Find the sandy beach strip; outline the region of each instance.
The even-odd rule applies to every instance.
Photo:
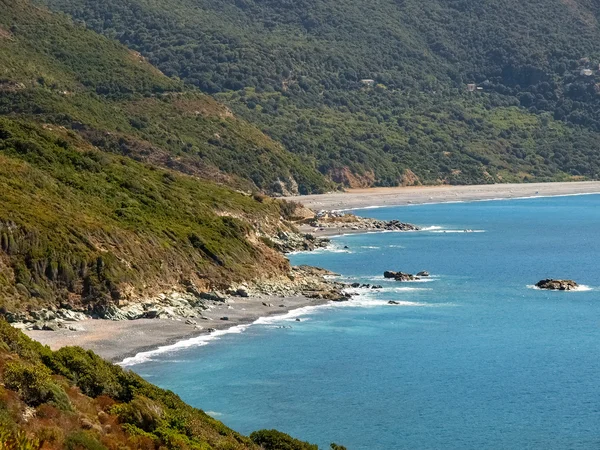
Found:
[[[172,344],[208,333],[208,329],[223,330],[239,325],[251,323],[262,317],[282,315],[299,308],[327,303],[327,300],[311,299],[301,296],[285,297],[264,296],[232,299],[203,312],[204,319],[194,319],[198,325],[188,325],[183,321],[167,319],[143,319],[124,321],[93,319],[72,323],[85,331],[24,331],[28,336],[55,350],[65,346],[77,346],[93,351],[109,361],[118,362],[142,352],[153,350],[159,347]],[[273,304],[267,307],[262,303]],[[220,320],[225,316],[229,320]]]
[[[429,186],[356,189],[350,189],[345,192],[323,194],[292,197],[286,197],[287,200],[299,202],[314,210],[329,210],[356,209],[381,206],[398,206],[412,204],[439,203],[449,202],[520,198],[528,197],[570,195],[600,193],[600,181],[588,181],[584,182],[564,182],[480,185],[464,186]]]

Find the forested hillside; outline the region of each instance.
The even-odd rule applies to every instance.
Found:
[[[275,193],[316,192],[332,187],[310,164],[299,160],[247,122],[235,117],[229,109],[193,88],[185,88],[181,82],[167,77],[147,62],[144,57],[110,40],[72,24],[69,18],[40,10],[24,0],[0,0],[0,114],[22,117],[45,123],[51,123],[74,131],[95,146],[101,149],[247,190],[261,190]]]
[[[598,26],[597,19],[600,7],[597,1],[575,0],[495,1],[431,0],[375,0],[367,3],[357,0],[226,0],[220,1],[204,0],[37,0],[69,14],[88,27],[115,38],[149,58],[162,71],[215,96],[306,161],[316,161],[319,171],[349,186],[425,183],[462,183],[564,179],[599,177],[597,133],[600,129]]]
[[[199,92],[186,90],[180,82],[167,78],[137,54],[93,32],[71,24],[68,18],[42,11],[25,0],[0,0],[0,223],[0,311],[36,310],[42,307],[67,307],[94,313],[107,306],[192,286],[201,289],[285,273],[289,268],[287,260],[258,237],[286,228],[287,204],[261,195],[233,191],[226,183],[248,190],[292,187],[298,180],[302,189],[328,185],[318,173],[306,167],[254,127],[234,117],[227,108]]]

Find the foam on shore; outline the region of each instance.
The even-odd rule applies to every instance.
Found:
[[[300,307],[289,311],[282,314],[259,318],[250,323],[237,325],[210,333],[179,341],[173,344],[161,346],[155,349],[138,353],[131,357],[126,358],[118,364],[124,367],[131,366],[151,361],[158,355],[175,352],[194,347],[199,347],[207,345],[211,342],[217,340],[222,336],[229,334],[240,334],[253,325],[268,325],[288,321],[295,321],[300,317],[312,314],[319,310],[337,308],[367,308],[387,306],[390,299],[377,299],[377,293],[417,291],[426,289],[401,286],[378,289],[362,288],[348,289],[349,293],[359,291],[357,295],[343,302],[337,302],[331,301],[323,304]],[[447,306],[451,304],[433,304],[393,299],[399,303],[388,306],[422,307],[431,307]]]

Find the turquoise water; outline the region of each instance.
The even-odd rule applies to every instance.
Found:
[[[333,250],[292,255],[292,263],[317,265],[339,272],[345,280],[383,284],[383,292],[367,291],[348,304],[313,309],[298,322],[291,317],[254,325],[239,333],[226,334],[204,346],[154,356],[153,360],[131,367],[154,383],[176,391],[184,400],[209,412],[236,430],[246,433],[262,428],[276,428],[326,448],[333,441],[354,449],[600,448],[600,234],[600,195],[432,205],[366,210],[358,213],[384,219],[393,218],[435,228],[423,232],[368,234],[338,237]],[[544,277],[572,278],[590,289],[576,292],[546,292],[528,287]],[[430,271],[432,282],[401,283],[380,279],[384,270]],[[403,302],[397,306],[386,305],[390,298]],[[464,229],[479,231],[465,234]]]

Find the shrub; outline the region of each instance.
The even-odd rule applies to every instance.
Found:
[[[86,351],[79,347],[64,347],[56,352],[49,358],[45,359],[46,364],[56,372],[70,379],[81,389],[83,393],[92,397],[97,397],[101,395],[106,395],[116,398],[122,398],[123,388],[119,382],[116,372],[120,371],[120,369],[107,363],[92,352]]]
[[[99,441],[95,435],[90,432],[84,431],[78,431],[74,432],[67,436],[64,447],[67,450],[107,450],[107,448]]]
[[[313,444],[296,439],[282,432],[272,429],[274,430],[261,430],[253,432],[250,436],[251,440],[256,444],[260,446],[265,450],[318,450],[318,446]]]
[[[64,390],[51,379],[50,372],[46,367],[40,364],[32,364],[15,361],[7,364],[4,371],[4,383],[7,388],[17,391],[22,400],[29,405],[36,406],[46,402],[51,403],[59,409],[70,410],[71,408],[70,402]]]
[[[130,403],[117,405],[111,409],[111,413],[117,415],[121,423],[131,424],[140,429],[149,432],[155,430],[160,424],[164,414],[163,408],[157,403],[143,396],[136,396]]]

